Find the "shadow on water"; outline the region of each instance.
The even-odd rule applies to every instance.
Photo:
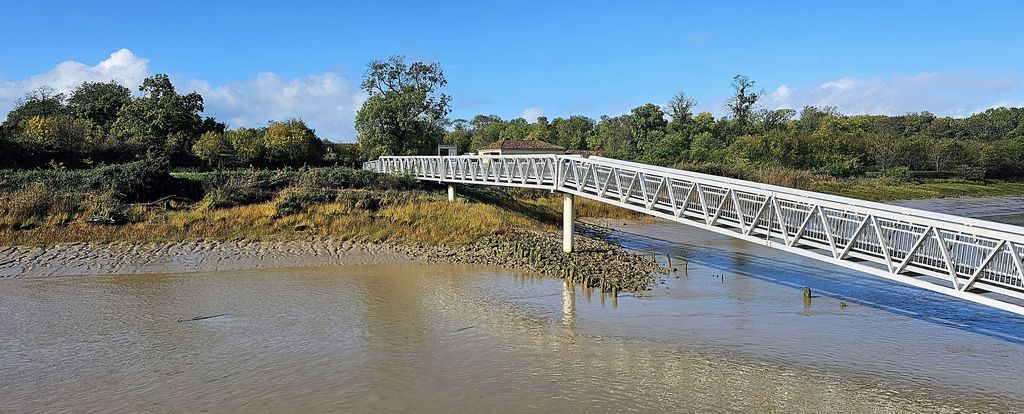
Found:
[[[1003,340],[1015,344],[1024,344],[1024,317],[1008,312],[877,277],[795,256],[793,262],[756,254],[762,247],[751,244],[751,252],[710,247],[705,243],[698,245],[691,242],[667,240],[625,230],[585,225],[580,229],[592,236],[601,237],[630,249],[663,255],[669,254],[676,258],[710,268],[800,290],[808,286],[815,295],[821,295],[899,315]]]

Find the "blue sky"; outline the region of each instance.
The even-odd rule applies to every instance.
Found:
[[[198,90],[207,97],[207,113],[238,127],[294,116],[305,119],[324,136],[337,140],[354,139],[353,117],[364,97],[357,88],[367,60],[402,53],[411,59],[441,62],[450,83],[446,91],[454,97],[453,119],[483,113],[504,117],[619,114],[646,102],[663,104],[680,90],[696,97],[699,109],[719,114],[733,74],[747,74],[764,89],[763,107],[800,107],[807,104],[836,106],[847,113],[899,113],[921,111],[960,116],[1001,105],[1024,106],[1024,2],[961,3],[928,1],[886,2],[699,2],[450,2],[220,2],[53,2],[46,5],[5,1],[0,37],[8,40],[0,52],[0,111],[7,112],[17,97],[45,82],[65,90],[86,79],[113,78],[132,87],[148,74],[169,73],[181,90]]]

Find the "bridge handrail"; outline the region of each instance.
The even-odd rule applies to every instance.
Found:
[[[663,174],[678,176],[713,183],[720,183],[744,188],[744,191],[765,195],[773,193],[795,196],[810,199],[827,204],[832,207],[841,208],[852,207],[865,210],[876,216],[901,219],[906,217],[921,220],[920,224],[947,226],[952,226],[973,231],[979,230],[999,232],[1001,238],[1008,234],[1015,242],[1024,243],[1024,228],[1007,224],[946,214],[876,202],[803,190],[708,174],[600,157],[589,157],[588,161],[609,166],[616,166],[653,171]]]
[[[742,188],[742,191],[765,196],[775,194],[792,196],[809,199],[834,208],[854,208],[864,213],[896,220],[909,220],[913,219],[915,223],[967,232],[972,232],[991,237],[1004,237],[1016,243],[1024,244],[1024,228],[1006,224],[952,215],[858,199],[815,192],[690,171],[594,156],[583,159],[587,162],[606,166],[648,171],[663,175],[705,183],[725,184]],[[380,160],[421,159],[486,159],[490,160],[511,159],[527,159],[548,158],[556,160],[567,159],[579,160],[583,157],[573,155],[461,155],[455,156],[382,156]]]
[[[384,157],[364,164],[364,168],[385,172],[404,172],[424,181],[536,188],[572,194],[757,243],[905,283],[1024,314],[1024,228],[1003,224],[736,179],[600,157],[540,154],[527,155],[400,156]],[[1022,301],[1018,303],[989,297],[976,292],[987,292]],[[924,281],[920,276],[932,277],[938,281]]]

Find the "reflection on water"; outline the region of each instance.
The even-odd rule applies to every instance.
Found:
[[[253,271],[179,275],[17,280],[0,282],[0,412],[103,411],[347,411],[366,412],[511,411],[892,412],[1022,411],[1024,400],[1024,320],[907,288],[894,290],[831,267],[778,255],[754,246],[695,231],[680,237],[678,229],[648,225],[628,230],[655,238],[624,235],[628,242],[673,253],[681,271],[650,292],[612,298],[559,281],[482,267],[403,265]],[[808,305],[802,300],[802,286],[810,286],[815,294]],[[223,315],[189,322],[187,318]]]

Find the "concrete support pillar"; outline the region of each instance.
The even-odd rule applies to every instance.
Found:
[[[449,184],[447,187],[447,191],[448,201],[450,202],[454,202],[455,200],[455,189],[454,185]]]
[[[574,206],[574,196],[571,194],[563,193],[563,251],[570,254],[573,250],[573,240],[575,215]]]

